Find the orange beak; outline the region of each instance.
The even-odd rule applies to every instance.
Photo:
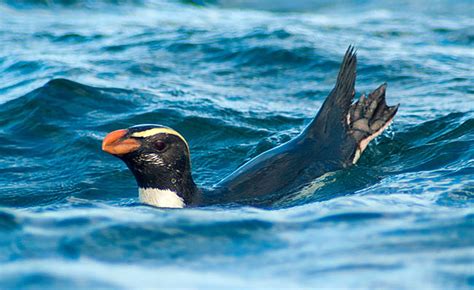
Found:
[[[134,139],[122,139],[127,134],[128,130],[122,129],[121,130],[117,130],[110,133],[105,137],[102,143],[102,150],[113,155],[121,155],[129,153],[134,151],[141,146],[140,142]]]

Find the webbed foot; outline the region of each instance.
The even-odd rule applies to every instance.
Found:
[[[399,105],[393,106],[389,106],[386,104],[385,95],[387,84],[385,82],[366,97],[364,93],[357,102],[351,105],[347,118],[347,123],[349,127],[349,132],[356,141],[358,145],[352,163],[355,164],[369,143],[371,141],[381,134],[390,124],[398,110]]]

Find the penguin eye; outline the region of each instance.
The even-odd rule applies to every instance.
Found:
[[[167,147],[166,143],[161,141],[157,141],[154,146],[155,146],[155,150],[156,149],[159,151],[163,151]]]

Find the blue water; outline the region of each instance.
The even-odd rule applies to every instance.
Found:
[[[195,288],[300,288],[457,289],[474,288],[474,22],[472,1],[334,1],[104,1],[30,1],[5,1],[0,4],[0,289],[86,289],[97,288],[130,289],[186,287]],[[100,151],[101,140],[107,132],[141,123],[159,123],[176,129],[186,137],[191,147],[194,176],[199,186],[211,186],[250,158],[295,136],[314,116],[333,85],[343,53],[350,43],[357,45],[359,58],[357,92],[367,92],[388,81],[388,103],[402,103],[393,125],[367,149],[357,166],[316,179],[310,189],[277,201],[268,209],[245,207],[166,210],[138,205],[135,181],[122,162]]]

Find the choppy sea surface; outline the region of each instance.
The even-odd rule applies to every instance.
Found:
[[[0,289],[131,289],[188,287],[194,289],[269,288],[473,289],[474,285],[474,10],[472,1],[259,1],[255,0],[205,1],[52,1],[3,1],[0,5]],[[309,189],[274,203],[270,208],[221,207],[175,210],[157,209],[138,204],[135,181],[123,163],[99,150],[106,132],[142,123],[159,123],[176,129],[186,137],[191,147],[194,177],[199,186],[210,187],[249,159],[295,136],[314,116],[333,85],[343,54],[350,43],[357,46],[359,60],[357,94],[369,91],[388,81],[388,104],[402,104],[391,128],[368,147],[356,167],[318,178]]]

